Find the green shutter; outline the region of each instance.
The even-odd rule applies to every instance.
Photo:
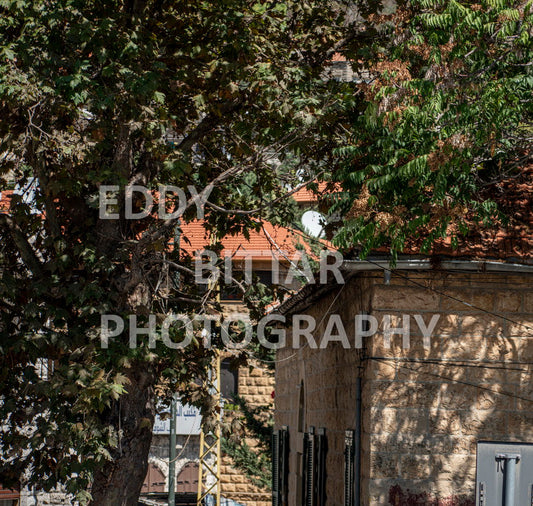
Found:
[[[353,506],[354,502],[354,459],[355,455],[354,448],[354,430],[346,430],[345,433],[344,467],[344,506]]]

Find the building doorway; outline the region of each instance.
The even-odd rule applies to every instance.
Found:
[[[149,464],[147,473],[142,487],[141,494],[147,494],[160,493],[165,492],[165,486],[166,482],[164,474],[153,464]]]
[[[177,478],[177,488],[176,492],[179,494],[197,494],[198,488],[198,464],[193,462],[188,462],[182,469],[179,474]]]

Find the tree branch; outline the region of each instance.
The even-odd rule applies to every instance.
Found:
[[[23,261],[30,271],[37,277],[43,277],[43,267],[36,254],[26,237],[20,228],[10,216],[6,214],[0,214],[0,225],[7,229]]]
[[[191,132],[178,144],[176,149],[179,151],[188,151],[203,138],[205,134],[212,130],[220,121],[218,116],[212,113],[210,113],[205,116]],[[229,102],[221,105],[220,110],[220,116],[228,115],[238,109],[241,105],[243,101],[239,100],[233,102]]]
[[[223,172],[213,180],[197,195],[188,199],[186,206],[179,215],[171,219],[167,219],[159,228],[147,231],[138,242],[138,247],[143,247],[148,244],[156,241],[162,237],[168,230],[177,225],[182,215],[198,200],[203,200],[203,197],[210,194],[213,189],[220,184],[244,171],[246,167],[242,166],[233,167]]]
[[[312,178],[302,183],[283,195],[257,208],[250,210],[229,210],[221,207],[208,201],[207,200],[206,205],[217,211],[221,212],[225,214],[244,215],[248,215],[255,214],[269,207],[270,207],[278,202],[287,198],[313,182],[321,175],[326,171],[322,170],[317,175]]]

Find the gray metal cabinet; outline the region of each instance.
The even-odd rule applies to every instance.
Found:
[[[478,442],[477,449],[476,492],[476,506],[533,506],[533,443],[526,443]]]

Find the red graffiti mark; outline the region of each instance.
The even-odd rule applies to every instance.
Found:
[[[445,498],[433,497],[426,492],[417,493],[411,492],[408,488],[405,492],[398,484],[389,488],[389,497],[388,504],[394,506],[474,506],[475,502],[474,498],[454,495]]]

